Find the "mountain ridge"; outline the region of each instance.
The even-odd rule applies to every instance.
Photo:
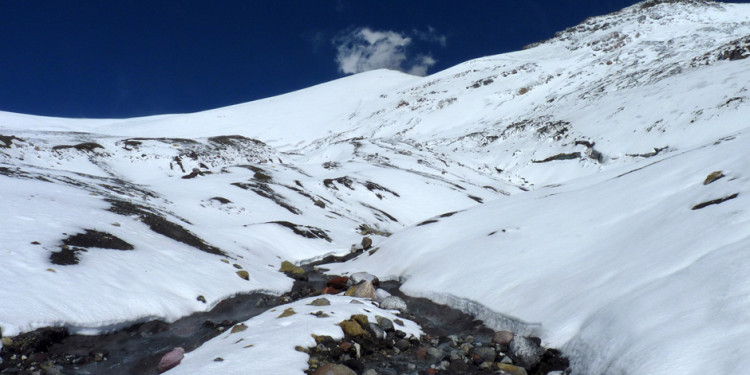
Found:
[[[750,260],[742,251],[748,245],[747,178],[750,106],[748,90],[750,15],[749,6],[701,1],[646,1],[609,15],[595,17],[522,51],[476,59],[423,78],[390,71],[374,71],[273,98],[198,113],[118,120],[57,119],[0,112],[0,190],[5,198],[2,220],[4,284],[0,320],[4,336],[58,324],[89,332],[154,317],[170,320],[211,307],[228,296],[257,290],[279,295],[292,286],[289,278],[277,271],[283,259],[298,262],[347,252],[369,234],[378,250],[330,268],[338,274],[367,270],[385,279],[404,280],[403,291],[467,310],[497,328],[539,334],[546,343],[563,347],[579,374],[742,372],[750,363],[734,353],[747,348],[750,326],[742,320],[750,291],[744,272],[750,270]],[[133,246],[133,251],[65,245],[87,231],[109,234]],[[724,178],[703,185],[706,176],[718,170]],[[227,261],[250,272],[245,281]],[[75,258],[77,264],[54,263],[65,256]],[[730,325],[734,334],[722,338]]]

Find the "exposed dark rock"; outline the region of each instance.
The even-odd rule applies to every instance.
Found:
[[[365,203],[361,203],[361,205],[370,209],[375,212],[376,216],[384,216],[389,220],[395,222],[400,222],[395,217],[384,211],[380,209]]]
[[[132,245],[109,233],[89,229],[85,229],[85,233],[80,233],[70,236],[63,240],[63,244],[70,246],[78,246],[86,248],[98,248],[122,250],[131,250],[135,249]]]
[[[0,135],[0,142],[2,142],[2,144],[0,144],[0,148],[8,148],[12,145],[14,140],[21,141],[25,141],[22,139],[12,135],[10,136]]]
[[[182,176],[182,179],[190,179],[194,178],[198,176],[202,176],[207,175],[213,173],[209,171],[202,171],[198,168],[194,168],[191,173],[190,173],[186,175]]]
[[[319,228],[308,226],[295,224],[287,221],[273,221],[267,223],[272,224],[277,224],[292,230],[296,234],[302,236],[306,238],[317,239],[325,239],[328,243],[332,241],[325,231]]]
[[[438,220],[434,219],[430,219],[426,220],[415,225],[418,226],[422,226],[438,222]]]
[[[387,192],[391,194],[396,197],[400,197],[401,196],[397,193],[391,190],[380,185],[370,181],[366,181],[364,185],[368,190],[373,192],[378,191],[382,191]],[[379,198],[382,199],[382,196],[378,195]]]
[[[725,197],[712,200],[700,203],[692,207],[692,210],[696,210],[704,208],[708,206],[713,205],[720,204],[726,201],[737,198],[739,194],[735,193],[733,194]]]
[[[366,224],[360,224],[357,229],[361,235],[377,235],[385,237],[390,237],[391,233],[374,228]]]
[[[50,262],[56,265],[63,265],[61,266],[74,265],[79,264],[80,260],[78,256],[79,252],[86,252],[86,249],[81,248],[64,246],[60,251],[50,253]]]
[[[298,215],[302,213],[300,210],[286,202],[286,199],[282,196],[276,193],[268,184],[264,183],[245,183],[237,182],[231,184],[246,190],[250,190],[263,197],[269,199],[278,205],[284,208],[290,212],[294,214]]]
[[[336,190],[338,190],[335,183],[337,183],[343,185],[349,189],[354,191],[353,185],[354,181],[350,178],[346,176],[345,176],[333,179],[324,179],[323,183],[325,187]]]
[[[72,145],[60,145],[52,147],[52,150],[56,151],[61,150],[73,148],[79,151],[92,152],[96,149],[99,148],[105,149],[102,145],[94,142],[85,142],[80,144]]]
[[[483,199],[480,197],[475,196],[471,195],[468,195],[469,198],[479,203],[483,203]]]
[[[220,203],[221,204],[227,204],[232,203],[230,200],[222,197],[214,197],[209,200],[214,200]]]
[[[542,160],[532,160],[532,163],[544,163],[552,161],[580,159],[581,157],[581,153],[579,152],[575,152],[571,153],[562,153],[548,157]]]
[[[204,241],[183,227],[168,220],[144,207],[140,206],[122,200],[108,199],[111,205],[109,211],[122,215],[137,215],[142,222],[149,226],[151,230],[174,240],[211,254],[226,256],[226,254],[218,248],[208,244]]]
[[[249,144],[257,146],[265,146],[265,143],[256,139],[246,137],[238,135],[226,135],[222,136],[219,136],[207,138],[209,142],[221,145],[230,146],[243,146]]]
[[[666,150],[668,150],[668,145],[664,147],[658,148],[654,148],[654,151],[652,152],[640,154],[627,154],[627,156],[634,157],[640,157],[647,158],[655,156],[662,152]]]

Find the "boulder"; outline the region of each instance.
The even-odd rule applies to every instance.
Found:
[[[292,263],[288,261],[283,261],[281,265],[280,270],[281,272],[293,274],[298,275],[304,274],[305,272],[303,268],[299,266],[297,266]]]
[[[382,289],[378,289],[380,288],[376,289],[376,300],[378,303],[382,303],[383,299],[391,295],[390,293]]]
[[[371,238],[366,236],[365,238],[364,236],[361,242],[362,248],[363,250],[367,250],[371,248],[373,242]]]
[[[345,294],[346,296],[350,296],[362,298],[367,298],[372,300],[376,300],[376,290],[373,284],[369,281],[364,281],[354,286],[349,288]]]
[[[407,306],[405,301],[399,297],[395,296],[391,296],[384,298],[380,305],[381,308],[389,310],[397,310],[403,312],[407,312]]]
[[[380,316],[376,316],[376,320],[378,325],[385,331],[387,332],[391,332],[395,331],[395,328],[393,323],[390,319]]]
[[[356,272],[349,277],[353,284],[355,285],[360,283],[364,281],[368,281],[372,283],[374,285],[379,285],[379,280],[376,276],[366,272]]]
[[[520,336],[516,336],[510,341],[509,348],[510,353],[513,358],[515,363],[525,368],[532,368],[539,364],[545,351],[536,340],[526,337]]]
[[[157,371],[160,373],[167,371],[179,365],[181,361],[184,357],[185,350],[181,347],[176,347],[162,356],[157,366]]]

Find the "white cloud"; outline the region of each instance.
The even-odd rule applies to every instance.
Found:
[[[429,55],[412,55],[409,50],[412,45],[412,37],[392,31],[378,31],[367,28],[360,28],[334,39],[334,43],[337,47],[336,61],[341,72],[347,74],[353,74],[371,70],[384,68],[397,70],[417,75],[426,75],[428,69],[435,64],[436,60]],[[436,36],[438,34],[431,28],[427,30]],[[421,41],[426,39],[421,35],[416,35]]]
[[[440,46],[445,47],[447,43],[447,37],[438,33],[436,29],[429,25],[426,31],[414,29],[412,33],[418,38],[422,40],[427,42],[439,44]]]

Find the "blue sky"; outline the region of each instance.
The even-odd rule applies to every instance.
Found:
[[[546,0],[442,2],[425,0],[407,1],[365,1],[343,0],[319,1],[254,0],[240,1],[155,0],[145,1],[72,0],[68,1],[4,0],[0,4],[0,110],[61,117],[118,118],[168,113],[192,112],[234,104],[285,93],[373,68],[388,67],[422,75],[432,73],[473,58],[516,50],[529,43],[551,37],[555,32],[574,25],[591,16],[609,13],[637,2],[620,0]]]

